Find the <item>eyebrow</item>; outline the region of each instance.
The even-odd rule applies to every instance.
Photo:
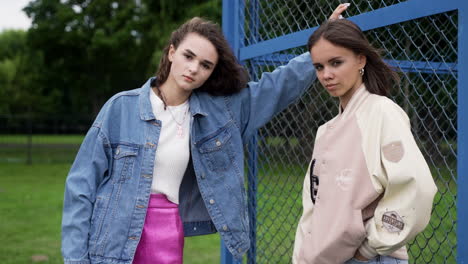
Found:
[[[334,57],[328,60],[328,62],[331,62],[336,60],[340,60],[343,59],[339,56],[335,57]],[[323,65],[321,63],[315,63],[313,64],[314,66]]]
[[[185,49],[185,52],[189,53],[189,55],[196,57],[196,54],[189,49]],[[212,66],[214,66],[214,63],[208,60],[203,60],[203,62]]]

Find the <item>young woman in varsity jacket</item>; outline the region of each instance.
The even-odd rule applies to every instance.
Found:
[[[394,83],[398,83],[398,77],[383,61],[376,50],[370,45],[360,28],[352,22],[343,19],[326,22],[313,33],[307,42],[319,81],[333,97],[339,97],[339,115],[318,128],[312,159],[304,182],[303,195],[303,213],[297,229],[292,263],[303,264],[371,263],[408,263],[408,256],[405,244],[425,228],[429,221],[434,196],[437,190],[429,169],[412,135],[409,120],[405,112],[386,96]]]

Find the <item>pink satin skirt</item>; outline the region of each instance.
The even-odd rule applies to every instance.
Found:
[[[179,214],[178,205],[168,200],[164,194],[151,194],[150,200],[140,241],[137,247],[134,259],[133,264],[183,264],[183,256],[184,238],[182,221]]]

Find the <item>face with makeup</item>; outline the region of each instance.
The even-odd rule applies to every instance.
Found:
[[[168,58],[171,63],[170,72],[167,81],[174,84],[175,87],[183,92],[190,92],[202,86],[212,73],[218,61],[218,54],[214,45],[207,39],[195,33],[189,33],[179,45],[176,49],[173,45],[171,45],[168,54]]]
[[[317,76],[320,82],[330,95],[335,97],[339,97],[341,105],[344,108],[356,90],[359,88],[363,81],[359,70],[365,67],[366,61],[366,57],[360,54],[356,54],[351,50],[334,44],[324,38],[320,38],[311,49],[310,51],[313,63],[316,70]]]

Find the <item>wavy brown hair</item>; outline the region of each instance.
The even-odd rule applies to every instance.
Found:
[[[155,78],[151,84],[152,87],[160,87],[167,79],[170,73],[171,63],[168,58],[168,53],[172,44],[176,50],[189,33],[195,33],[209,40],[215,47],[218,54],[218,62],[210,76],[202,86],[197,89],[199,91],[204,91],[214,95],[230,95],[238,92],[246,86],[248,79],[247,71],[239,64],[221,30],[218,25],[210,21],[198,17],[194,17],[180,26],[177,30],[173,31],[168,44],[164,49]]]
[[[399,83],[399,77],[395,71],[390,66],[385,63],[380,55],[378,50],[371,45],[362,31],[355,23],[345,19],[339,19],[337,20],[328,20],[323,24],[309,37],[308,44],[307,43],[309,52],[313,46],[322,38],[330,42],[335,45],[346,48],[359,55],[364,55],[366,58],[366,62],[363,80],[367,90],[371,93],[386,96],[388,96],[393,85]]]

